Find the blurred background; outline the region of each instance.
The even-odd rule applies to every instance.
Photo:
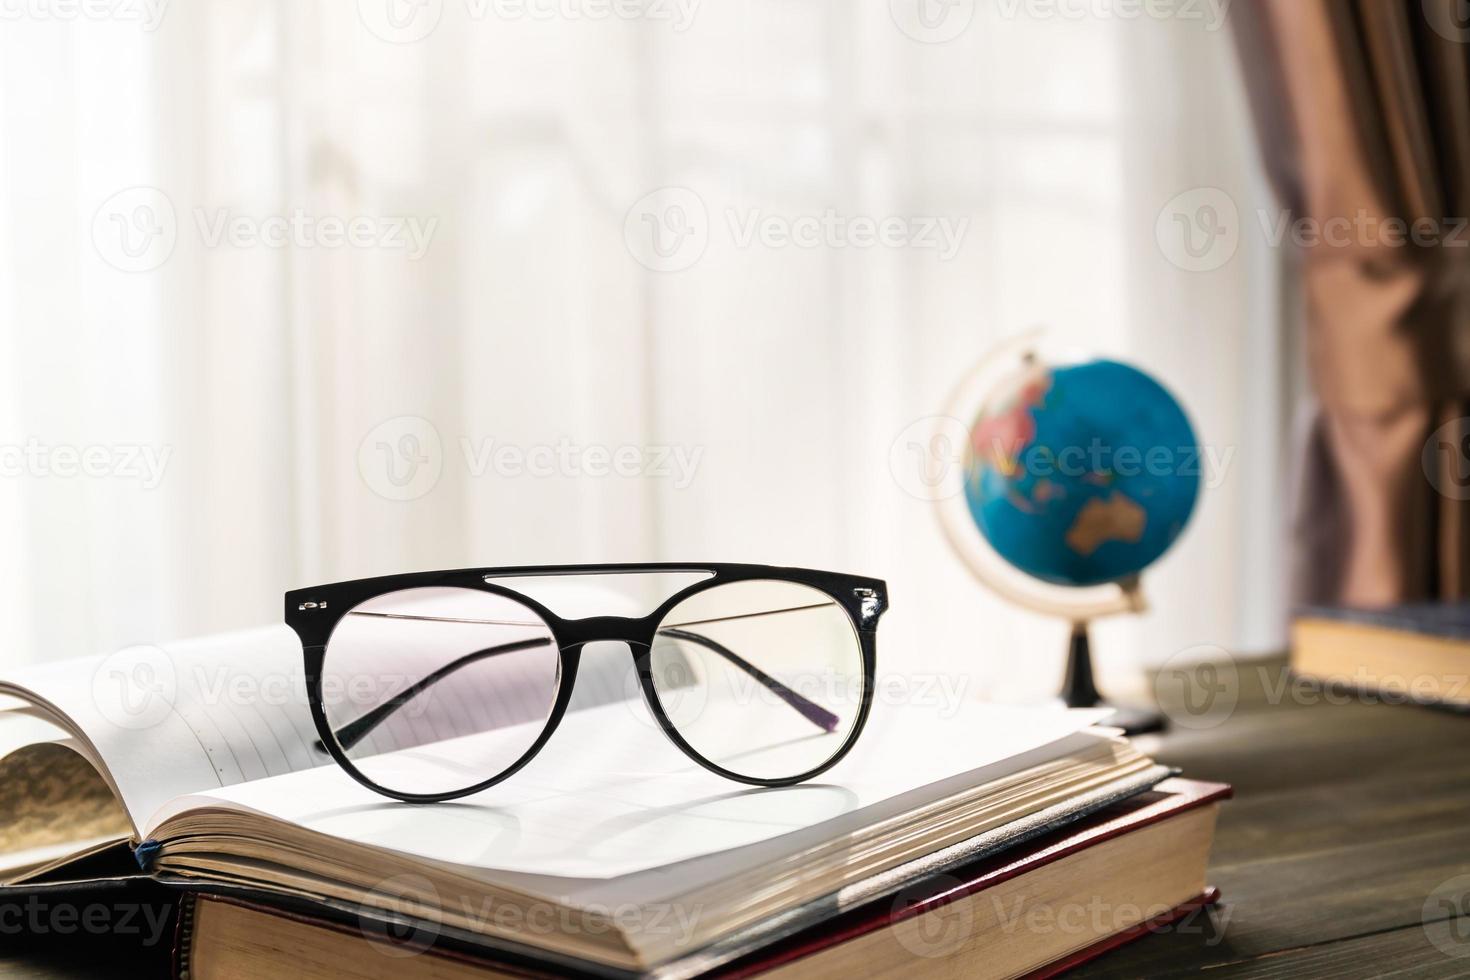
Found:
[[[1145,668],[1204,643],[1246,653],[1282,647],[1293,424],[1305,412],[1290,253],[1261,229],[1272,205],[1226,0],[1162,2],[698,0],[101,0],[93,7],[14,0],[0,24],[0,663],[6,666],[278,621],[283,590],[338,579],[440,567],[550,562],[705,559],[828,567],[886,577],[893,597],[883,636],[884,668],[959,676],[976,696],[1034,697],[1057,687],[1067,626],[1008,606],[979,587],[949,549],[902,450],[916,422],[938,413],[965,370],[1003,339],[1037,325],[1083,353],[1124,358],[1154,373],[1181,399],[1208,451],[1199,508],[1183,539],[1145,579],[1148,614],[1099,624],[1094,640],[1105,683],[1138,687]]]

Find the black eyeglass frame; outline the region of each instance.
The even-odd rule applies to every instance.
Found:
[[[874,698],[877,624],[888,604],[886,583],[879,579],[812,569],[733,563],[628,563],[610,564],[514,566],[419,572],[355,580],[286,592],[283,618],[302,643],[309,707],[323,746],[333,760],[362,785],[380,794],[408,803],[436,803],[473,795],[504,781],[528,764],[544,746],[562,721],[572,696],[583,646],[591,642],[624,642],[631,651],[643,698],[662,731],[682,752],[705,769],[738,783],[766,787],[788,786],[804,782],[832,768],[847,755],[863,731]],[[400,792],[378,785],[358,769],[338,741],[325,712],[322,683],[326,651],[333,631],[347,613],[368,600],[400,590],[433,587],[463,588],[495,594],[525,605],[545,621],[559,652],[558,692],[544,728],[529,749],[502,771],[473,786],[441,793],[419,794]],[[848,617],[858,638],[863,661],[864,683],[855,724],[838,750],[819,766],[790,777],[762,779],[733,772],[706,759],[681,736],[665,712],[654,685],[651,657],[656,631],[667,614],[680,603],[705,590],[737,582],[764,580],[805,585],[831,597]],[[491,580],[535,577],[637,574],[641,573],[688,573],[708,576],[678,591],[645,617],[598,616],[576,619],[560,617],[534,598]]]

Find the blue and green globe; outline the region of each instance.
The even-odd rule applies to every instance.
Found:
[[[982,412],[971,428],[965,487],[969,512],[988,542],[1000,556],[1022,572],[1048,582],[1069,586],[1088,586],[1128,579],[1158,559],[1181,534],[1195,505],[1201,482],[1202,452],[1185,413],[1173,396],[1148,374],[1119,362],[1100,360],[1064,367],[1032,367]]]

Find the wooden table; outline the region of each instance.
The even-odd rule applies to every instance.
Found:
[[[1139,741],[1143,748],[1194,778],[1233,783],[1237,797],[1223,807],[1210,878],[1224,893],[1221,908],[1186,929],[1159,933],[1102,958],[1074,975],[1123,978],[1176,976],[1208,969],[1210,977],[1470,977],[1470,908],[1459,906],[1459,917],[1436,904],[1426,927],[1425,903],[1445,881],[1470,873],[1470,717],[1403,705],[1368,704],[1290,684],[1280,661],[1238,664],[1235,708],[1191,713],[1182,702],[1165,706],[1190,724],[1220,722],[1197,730],[1178,723],[1164,736]],[[121,966],[152,960],[153,972],[127,972],[134,976],[160,975],[158,953],[130,951],[126,941],[96,938],[43,944],[21,951],[0,939],[0,975],[42,978],[118,975]],[[1162,687],[1187,693],[1185,683]]]
[[[1288,679],[1282,661],[1237,664],[1239,703],[1218,726],[1191,730],[1178,724],[1156,741],[1138,741],[1163,763],[1180,766],[1189,777],[1232,783],[1237,797],[1223,805],[1211,866],[1211,880],[1224,894],[1212,921],[1186,933],[1160,933],[1100,959],[1074,975],[1121,978],[1177,976],[1208,969],[1210,977],[1470,977],[1470,907],[1460,903],[1458,918],[1436,899],[1426,926],[1426,902],[1449,893],[1437,889],[1458,875],[1470,875],[1470,716],[1400,704],[1368,704],[1344,694],[1329,695]],[[1176,717],[1207,723],[1215,718],[1197,699],[1194,717],[1181,703],[1167,706]],[[1166,692],[1186,690],[1183,683],[1161,685]],[[1464,895],[1463,883],[1448,890]]]

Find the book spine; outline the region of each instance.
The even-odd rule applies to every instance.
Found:
[[[193,894],[186,894],[180,897],[174,935],[173,973],[176,980],[190,980],[190,957],[192,952],[196,899]]]

